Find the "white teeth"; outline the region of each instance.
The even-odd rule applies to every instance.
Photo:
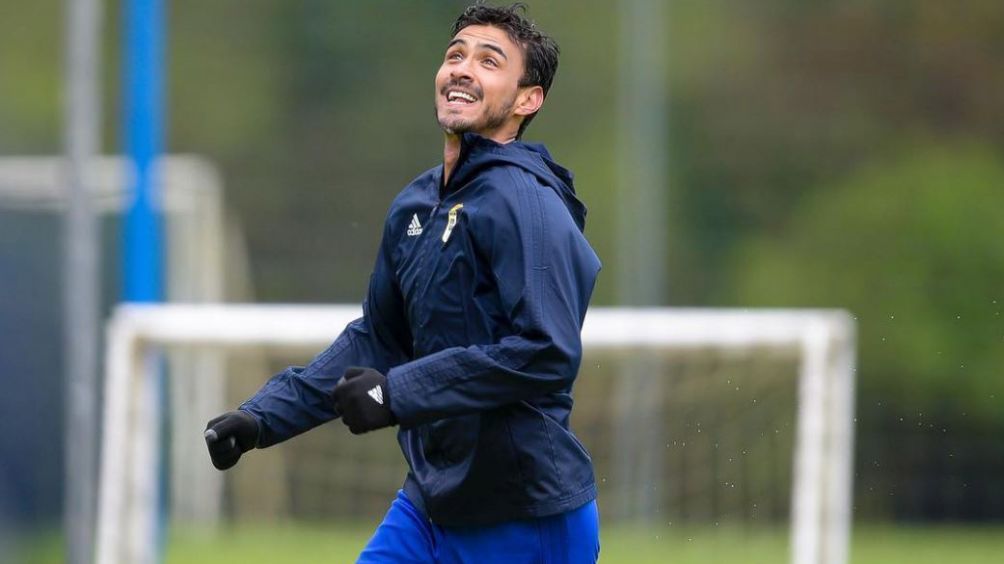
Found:
[[[466,93],[457,91],[450,91],[448,94],[448,101],[453,101],[459,98],[467,101],[472,103],[476,101],[475,97]]]

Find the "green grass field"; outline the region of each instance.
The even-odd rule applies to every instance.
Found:
[[[217,535],[209,536],[191,531],[175,530],[170,535],[166,560],[168,564],[352,563],[371,533],[370,525],[340,524],[324,525],[307,525],[223,529]],[[689,564],[706,563],[786,563],[788,558],[785,532],[753,534],[732,530],[706,529],[690,530],[608,527],[602,531],[601,562],[609,564],[632,563],[644,564],[657,563]],[[882,525],[856,528],[853,537],[851,563],[856,564],[958,564],[999,562],[1004,552],[1004,527],[897,527]],[[18,561],[27,564],[54,564],[64,561],[59,540],[50,536],[38,539]]]

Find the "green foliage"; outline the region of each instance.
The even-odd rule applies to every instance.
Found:
[[[54,146],[58,130],[61,111],[59,90],[62,78],[59,65],[61,42],[56,39],[61,32],[59,3],[52,0],[42,0],[24,3],[0,1],[0,101],[0,154],[42,152]]]
[[[950,407],[1004,423],[1004,316],[1004,294],[1001,284],[1004,279],[1004,165],[990,150],[976,144],[951,148],[934,146],[907,152],[903,157],[870,167],[815,193],[798,207],[790,224],[774,236],[761,236],[741,246],[734,256],[734,278],[737,282],[735,301],[749,305],[847,308],[856,315],[859,325],[862,401],[897,395],[905,408]]]

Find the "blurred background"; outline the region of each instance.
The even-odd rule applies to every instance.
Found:
[[[849,310],[858,322],[859,350],[853,512],[860,542],[874,531],[956,531],[942,543],[1004,548],[1004,225],[1004,4],[996,0],[760,0],[633,2],[650,11],[646,30],[635,30],[625,2],[552,0],[531,3],[529,14],[562,48],[561,66],[544,108],[525,136],[546,143],[557,161],[575,172],[577,192],[590,209],[585,233],[605,264],[592,304],[728,307],[835,307]],[[165,153],[196,155],[219,175],[228,235],[223,300],[260,302],[357,303],[362,299],[388,203],[409,180],[441,160],[442,138],[432,113],[432,83],[454,19],[466,2],[267,0],[201,2],[165,1]],[[63,501],[64,365],[61,215],[0,194],[0,520],[9,544],[44,546],[22,558],[59,562]],[[66,6],[58,0],[0,0],[0,157],[59,156],[64,152]],[[102,4],[99,153],[111,155],[123,152],[121,4]],[[111,215],[100,221],[102,319],[122,293],[120,222]],[[641,243],[624,245],[622,204],[634,179],[651,187],[638,203],[655,217]],[[648,263],[658,289],[628,290],[637,263]],[[853,544],[852,557],[864,562],[868,548]]]

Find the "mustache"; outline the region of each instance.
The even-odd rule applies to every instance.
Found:
[[[470,92],[479,99],[483,99],[483,91],[478,87],[468,81],[451,81],[442,88],[440,93],[444,96],[452,89],[457,89]]]

